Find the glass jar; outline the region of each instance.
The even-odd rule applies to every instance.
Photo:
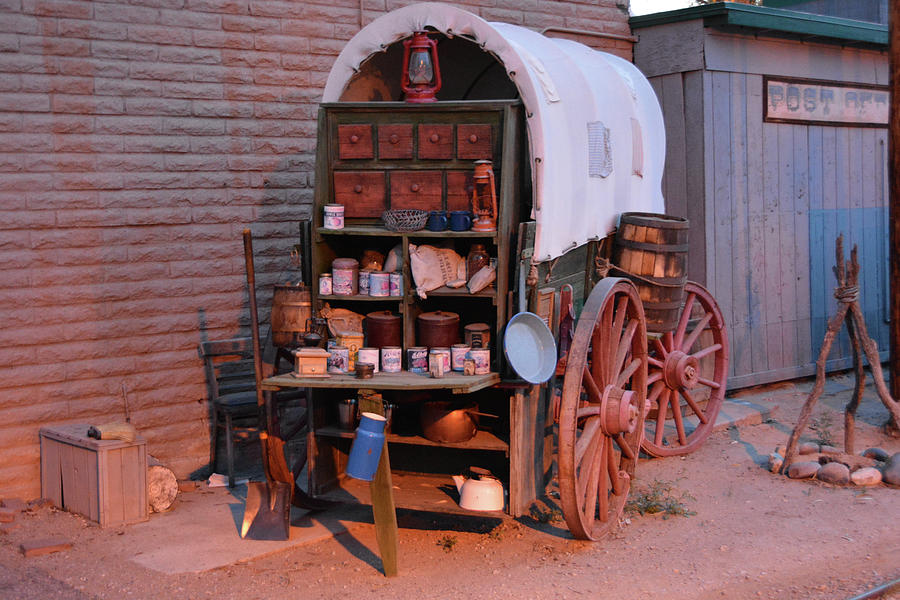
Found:
[[[490,264],[490,257],[483,243],[473,243],[467,256],[466,263],[467,271],[467,280],[469,280],[482,268]]]

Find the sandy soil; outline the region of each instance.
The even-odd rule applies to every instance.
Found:
[[[792,481],[765,470],[766,456],[788,436],[811,383],[803,382],[763,390],[780,405],[774,421],[714,433],[698,452],[683,458],[641,460],[633,499],[649,484],[665,482],[691,516],[627,515],[616,534],[599,544],[572,540],[563,522],[552,519],[553,497],[539,507],[552,518],[501,521],[400,511],[400,577],[388,579],[381,574],[372,525],[364,524],[333,539],[197,575],[164,576],[104,551],[104,537],[118,534],[116,530],[101,530],[75,515],[48,509],[20,517],[20,527],[0,537],[0,598],[252,598],[536,598],[702,599],[707,598],[846,599],[900,577],[900,489],[881,486],[866,489],[833,487],[816,481]],[[852,377],[834,377],[814,414],[823,435],[830,433],[839,446],[842,440],[842,407],[849,398]],[[900,451],[900,440],[883,437],[880,428],[888,413],[871,392],[859,410],[857,440],[858,450],[877,445],[891,453]],[[61,534],[75,542],[71,551],[27,559],[16,551],[23,538]],[[900,599],[900,589],[885,596]]]

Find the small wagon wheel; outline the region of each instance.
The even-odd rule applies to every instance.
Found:
[[[607,278],[600,281],[588,298],[577,324],[568,356],[563,386],[559,424],[559,480],[562,508],[569,529],[576,538],[598,540],[615,527],[625,505],[639,452],[643,423],[647,375],[647,354],[646,323],[641,302],[633,284],[622,278]]]
[[[689,281],[685,287],[685,302],[675,330],[651,341],[647,397],[652,410],[644,422],[645,432],[642,448],[648,454],[658,457],[688,454],[697,449],[711,433],[724,398],[728,367],[728,342],[724,318],[714,298],[703,286]],[[667,418],[672,418],[675,426],[666,431]]]

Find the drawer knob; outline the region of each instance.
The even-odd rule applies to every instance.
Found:
[[[468,140],[470,143],[475,144],[478,140],[478,136],[474,134],[471,134],[468,138]]]
[[[358,143],[360,139],[358,135],[354,134],[349,137],[351,143],[354,144]]]
[[[391,134],[389,140],[391,144],[397,144],[399,141],[399,136],[396,134]]]
[[[416,183],[413,183],[410,187],[411,191],[414,192],[418,192],[420,188],[420,185]]]
[[[356,184],[354,187],[354,192],[358,194],[363,192],[363,186],[360,184]]]
[[[437,143],[440,139],[440,138],[439,134],[435,133],[432,133],[429,139],[433,143]]]

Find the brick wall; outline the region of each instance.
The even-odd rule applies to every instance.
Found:
[[[40,493],[38,428],[45,424],[121,420],[126,398],[134,423],[148,440],[148,449],[183,477],[208,463],[209,424],[203,371],[196,352],[198,342],[247,333],[248,314],[240,230],[249,226],[254,233],[261,307],[268,307],[267,285],[280,279],[297,232],[297,222],[309,216],[318,101],[333,60],[348,39],[366,23],[401,4],[379,0],[144,0],[138,1],[0,0],[0,320],[0,496],[36,497]],[[538,29],[554,26],[628,35],[627,15],[613,0],[567,1],[474,0],[460,4],[490,20],[507,21]],[[630,43],[603,39],[600,45],[631,59]]]

